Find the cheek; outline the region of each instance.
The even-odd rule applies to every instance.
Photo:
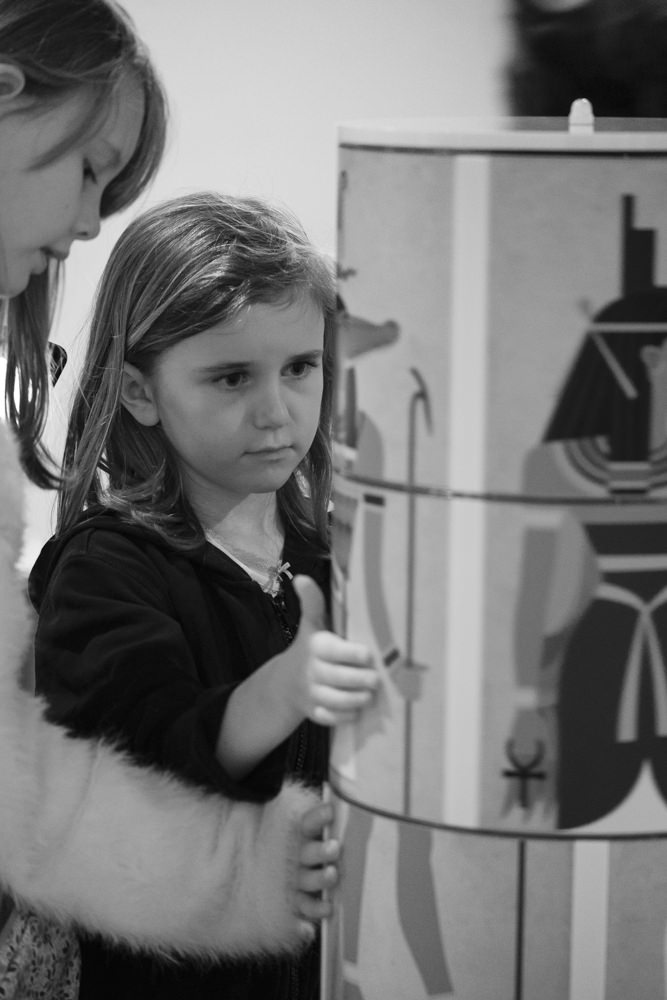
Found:
[[[67,158],[45,167],[39,178],[39,193],[43,198],[44,204],[48,204],[51,198],[57,196],[58,211],[65,214],[70,207],[73,200],[75,191],[80,189],[82,181],[80,167],[74,165],[72,158]]]
[[[324,395],[324,389],[323,378],[320,378],[318,388],[316,394],[316,402],[315,407],[317,411],[317,415],[318,423],[322,407]]]
[[[191,436],[193,426],[198,426],[198,418],[189,413],[177,394],[170,393],[168,389],[153,386],[152,396],[155,416],[165,435],[173,446],[179,445]]]
[[[30,244],[32,233],[35,228],[36,223],[33,217],[33,204],[34,200],[29,194],[25,194],[10,189],[9,196],[4,196],[0,186],[0,260],[11,251]]]
[[[34,261],[34,245],[35,241],[29,219],[27,226],[24,218],[15,219],[6,215],[0,218],[0,296],[14,297],[23,292],[29,283],[31,271],[31,265]],[[0,301],[0,320],[3,310]]]
[[[313,393],[309,400],[307,414],[307,418],[310,432],[312,437],[314,437],[319,425],[320,419],[322,400],[322,393],[321,389]]]

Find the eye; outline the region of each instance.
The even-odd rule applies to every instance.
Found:
[[[242,371],[235,371],[231,372],[228,372],[215,378],[214,381],[218,384],[222,384],[225,388],[232,389],[237,389],[242,387],[248,380],[248,376],[246,372]]]
[[[319,367],[319,361],[303,359],[291,362],[286,369],[286,373],[290,376],[298,379],[306,377],[311,371]]]

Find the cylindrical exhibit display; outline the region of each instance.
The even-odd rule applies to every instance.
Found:
[[[667,132],[646,123],[603,122],[591,131],[559,122],[504,120],[497,122],[382,122],[341,127],[339,135],[339,306],[332,574],[334,628],[369,645],[383,677],[378,698],[356,723],[336,730],[330,781],[346,858],[336,917],[325,931],[325,1000],[506,1000],[657,1000],[667,996],[667,440]]]

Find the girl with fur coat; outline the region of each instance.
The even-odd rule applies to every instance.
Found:
[[[58,485],[40,441],[45,419],[50,377],[47,343],[53,303],[62,265],[74,240],[94,239],[103,218],[131,204],[157,171],[164,147],[166,109],[160,83],[125,13],[111,0],[0,0],[0,320],[7,357],[6,405],[9,425],[0,425],[0,465],[3,474],[0,525],[0,880],[6,899],[20,904],[1,929],[0,946],[16,950],[0,971],[0,996],[29,995],[29,987],[16,981],[19,951],[30,948],[30,928],[22,927],[20,940],[11,938],[24,905],[47,917],[97,933],[131,948],[208,957],[261,955],[297,951],[314,936],[314,925],[331,911],[319,892],[335,880],[337,844],[320,839],[332,814],[311,791],[294,781],[254,801],[240,801],[195,788],[151,767],[140,767],[102,739],[73,739],[64,729],[45,720],[43,702],[20,688],[19,675],[32,628],[23,582],[16,568],[22,540],[22,473],[42,487]]]

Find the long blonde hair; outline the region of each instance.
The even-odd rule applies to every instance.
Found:
[[[141,523],[179,547],[190,548],[203,542],[201,527],[186,499],[175,458],[160,425],[146,427],[135,421],[119,402],[125,361],[149,375],[157,358],[169,347],[231,318],[248,304],[282,302],[308,295],[324,315],[324,388],[318,429],[312,447],[297,471],[278,492],[279,511],[285,522],[325,547],[327,543],[327,515],[331,478],[330,440],[333,399],[333,346],[336,304],[334,271],[326,257],[315,249],[292,214],[257,199],[228,197],[203,191],[158,205],[130,223],[113,250],[98,289],[86,356],[69,423],[63,465],[65,484],[60,497],[57,531],[62,533],[73,525],[86,509],[100,506],[115,509],[128,521]]]

